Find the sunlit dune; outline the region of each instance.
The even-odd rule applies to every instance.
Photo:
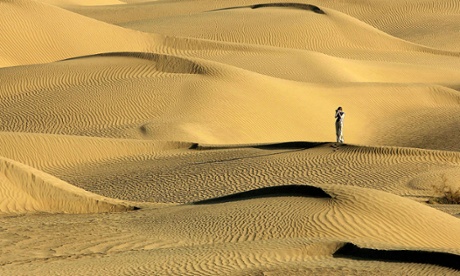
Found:
[[[0,216],[0,275],[411,275],[456,275],[460,273],[460,78],[459,2],[455,0],[293,1],[137,0],[9,0],[0,2]]]
[[[85,213],[133,210],[135,208],[116,200],[109,199],[96,195],[75,187],[67,183],[52,176],[32,168],[8,159],[2,159],[0,162],[1,166],[0,185],[0,214],[16,214],[36,212],[67,213]]]
[[[149,35],[130,31],[86,17],[78,15],[60,8],[35,1],[22,0],[1,2],[2,15],[0,19],[0,30],[2,34],[2,42],[0,46],[0,67],[50,62],[62,59],[111,51],[142,51],[148,48],[148,41],[153,40]]]

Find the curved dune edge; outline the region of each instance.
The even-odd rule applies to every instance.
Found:
[[[262,3],[264,4],[260,4],[252,5],[251,8],[253,9],[269,7],[282,7],[298,9],[303,10],[312,11],[319,14],[325,14],[325,12],[318,7],[314,5],[309,4],[297,3]]]
[[[93,54],[89,55],[72,57],[57,61],[55,62],[61,62],[73,60],[83,60],[101,58],[132,58],[150,62],[152,62],[152,67],[159,72],[177,74],[206,74],[206,68],[199,63],[190,59],[184,57],[171,55],[167,54],[151,53],[147,52],[127,52],[109,52]]]
[[[39,2],[60,7],[75,6],[98,6],[117,5],[125,5],[126,3],[125,1],[113,0],[40,0],[36,2]]]
[[[248,6],[235,7],[223,8],[222,9],[212,10],[213,11],[228,10],[242,8],[246,8],[248,7],[252,9],[264,8],[275,7],[280,7],[296,9],[310,11],[320,14],[326,14],[324,11],[317,6],[309,4],[288,2],[284,3],[280,2],[281,3],[266,3],[256,4]]]
[[[51,213],[69,213],[76,214],[134,210],[139,208],[121,201],[104,197],[85,191],[46,173],[9,159],[4,158],[0,158],[0,215],[11,214],[18,214],[44,212]]]
[[[240,200],[244,200],[256,198],[267,197],[273,197],[296,196],[308,197],[321,198],[330,198],[332,197],[320,188],[312,186],[304,185],[286,185],[284,186],[279,186],[267,187],[248,191],[211,199],[194,202],[194,204],[208,204],[228,202]]]

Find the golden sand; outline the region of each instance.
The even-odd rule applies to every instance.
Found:
[[[445,202],[443,197],[460,189],[460,52],[459,25],[460,3],[456,0],[297,1],[133,0],[10,0],[0,2],[0,206],[0,275],[432,275],[455,275],[460,273],[460,205]],[[335,144],[334,111],[340,105],[346,113],[344,125],[345,144]]]

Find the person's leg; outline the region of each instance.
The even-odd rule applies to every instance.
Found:
[[[339,126],[340,132],[340,137],[339,141],[340,143],[344,143],[343,134],[342,129],[343,131],[343,123],[340,123],[340,128]]]
[[[341,139],[342,132],[341,130],[341,126],[340,122],[336,122],[335,124],[336,130],[336,139],[337,143],[340,143]]]

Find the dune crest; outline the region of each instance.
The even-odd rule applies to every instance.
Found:
[[[299,3],[280,2],[278,3],[264,3],[247,6],[237,7],[232,7],[228,8],[218,9],[215,11],[222,10],[228,10],[242,8],[250,7],[251,9],[268,8],[272,7],[275,8],[279,7],[284,8],[288,8],[302,10],[311,11],[315,13],[322,14],[326,14],[324,11],[317,6],[309,4]]]
[[[81,6],[98,6],[115,5],[119,5],[126,4],[126,1],[121,0],[37,0],[35,1],[53,5],[62,7]]]
[[[124,202],[99,196],[78,188],[50,175],[12,160],[4,158],[0,158],[0,214],[18,214],[42,212],[53,213],[72,213],[76,214],[134,210],[137,207],[131,206]]]
[[[211,199],[200,201],[194,202],[194,204],[207,204],[229,202],[234,201],[245,200],[249,200],[254,198],[275,197],[281,197],[292,196],[303,197],[326,198],[331,198],[331,196],[318,187],[303,185],[286,185],[282,186],[277,186],[269,187],[248,191],[230,195]]]
[[[88,62],[94,62],[93,60],[103,59],[107,61],[112,61],[117,58],[138,59],[142,61],[150,61],[154,70],[165,73],[190,74],[205,74],[205,68],[197,62],[187,58],[171,55],[150,53],[144,52],[108,52],[104,53],[86,56],[81,56],[73,58],[66,59],[61,61],[62,62],[69,60],[84,60],[88,59]]]
[[[254,9],[270,7],[284,7],[298,9],[303,10],[312,11],[319,14],[325,14],[325,12],[318,7],[314,5],[299,3],[263,3],[265,4],[260,4],[252,5],[251,8]]]

